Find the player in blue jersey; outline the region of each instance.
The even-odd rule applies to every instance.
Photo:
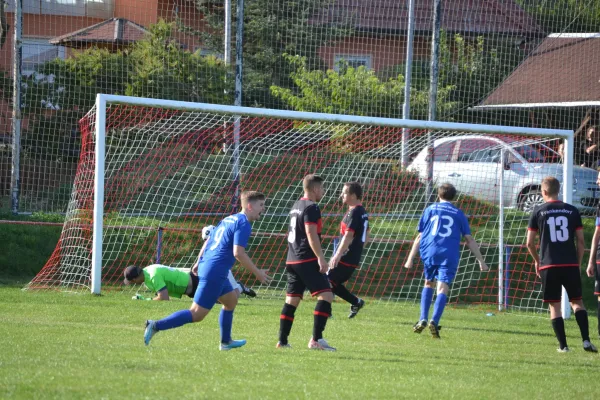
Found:
[[[487,271],[488,268],[480,252],[479,247],[471,235],[469,224],[463,212],[452,203],[456,195],[456,189],[450,183],[444,183],[438,189],[439,202],[433,204],[426,208],[420,219],[418,227],[419,233],[414,242],[404,268],[411,268],[418,250],[424,265],[424,272],[425,282],[421,297],[421,312],[420,319],[413,327],[414,333],[421,333],[427,326],[428,317],[437,281],[437,294],[432,318],[429,322],[429,328],[433,338],[440,338],[439,331],[439,323],[448,297],[449,287],[452,283],[456,275],[459,263],[461,238],[464,236],[467,245],[478,261],[481,271]]]
[[[233,313],[236,306],[238,297],[227,277],[236,259],[247,269],[253,273],[261,283],[267,284],[272,278],[265,271],[257,268],[245,251],[251,232],[251,222],[259,219],[265,207],[265,196],[259,192],[250,191],[241,193],[242,212],[227,217],[218,224],[213,234],[209,236],[205,251],[198,267],[198,277],[199,281],[192,305],[189,310],[182,310],[174,313],[167,317],[157,321],[147,320],[144,336],[144,341],[147,346],[153,336],[160,331],[176,328],[189,323],[202,321],[218,300],[223,305],[219,318],[219,323],[221,331],[221,339],[220,350],[228,350],[243,346],[246,340],[232,340],[231,333]]]

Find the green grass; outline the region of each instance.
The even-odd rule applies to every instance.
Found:
[[[0,362],[0,398],[61,398],[113,398],[276,399],[459,398],[463,399],[516,398],[591,398],[596,389],[599,355],[586,353],[581,349],[577,326],[573,320],[567,321],[566,328],[572,353],[557,354],[555,340],[547,317],[504,314],[488,317],[485,310],[448,308],[443,319],[442,341],[434,341],[425,333],[417,336],[410,330],[418,314],[417,305],[370,302],[353,321],[346,318],[348,305],[334,303],[334,319],[330,320],[324,335],[338,350],[335,354],[310,351],[305,348],[311,332],[313,301],[299,307],[290,341],[294,347],[289,351],[277,351],[274,347],[277,337],[281,301],[242,299],[235,314],[234,337],[249,339],[246,347],[225,353],[218,351],[219,332],[216,312],[211,313],[204,322],[157,334],[148,348],[143,345],[143,321],[147,318],[160,318],[189,305],[189,301],[157,302],[132,301],[127,294],[113,293],[99,297],[51,292],[24,292],[16,288],[0,287],[0,336],[3,346]],[[591,331],[595,332],[596,319],[590,318]]]

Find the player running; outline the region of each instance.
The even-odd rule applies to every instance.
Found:
[[[228,275],[228,279],[230,283],[238,295],[243,294],[249,297],[256,297],[256,293],[253,289],[246,287],[241,281],[236,281],[231,271],[229,271]],[[213,225],[207,225],[202,230],[202,239],[205,241],[199,253],[198,258],[191,271],[193,274],[197,275],[198,267],[207,245],[209,237],[215,228]]]
[[[189,323],[202,321],[218,300],[223,305],[219,318],[221,334],[220,350],[228,350],[246,345],[246,340],[232,340],[231,335],[233,314],[238,298],[233,288],[227,278],[228,273],[237,259],[241,265],[253,273],[261,283],[266,284],[270,282],[271,278],[265,271],[257,268],[245,251],[251,232],[251,222],[259,219],[264,209],[265,197],[262,193],[250,191],[241,193],[242,212],[227,217],[218,224],[213,235],[209,237],[204,255],[201,260],[198,270],[199,283],[195,293],[193,303],[189,310],[183,310],[176,312],[165,318],[157,321],[147,320],[144,336],[146,346],[157,332],[179,327]]]
[[[404,267],[410,269],[413,265],[413,260],[419,250],[424,266],[425,283],[421,296],[421,310],[420,319],[413,327],[414,333],[421,333],[427,326],[427,322],[437,280],[437,294],[432,318],[429,322],[429,329],[433,338],[439,339],[440,321],[448,298],[449,288],[455,277],[459,266],[461,236],[465,238],[467,245],[478,261],[481,271],[487,271],[488,267],[481,254],[479,247],[471,235],[469,224],[463,212],[452,203],[456,195],[456,188],[447,182],[438,187],[438,202],[427,207],[420,219],[418,227],[419,233],[416,238]]]

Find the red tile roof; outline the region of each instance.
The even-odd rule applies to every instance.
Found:
[[[515,71],[480,104],[474,109],[493,108],[521,108],[544,107],[585,106],[600,105],[600,33],[550,34]]]
[[[500,33],[531,37],[544,36],[542,29],[533,18],[512,0],[443,0],[442,5],[442,29],[451,32],[457,32],[475,34],[485,34]],[[324,23],[336,23],[350,20],[356,29],[398,34],[406,31],[408,23],[408,1],[402,0],[334,0],[333,4],[319,12],[313,21]],[[415,32],[430,32],[432,28],[433,0],[415,0]]]
[[[119,44],[130,44],[143,38],[148,31],[142,26],[126,19],[122,18],[112,18],[97,24],[51,39],[49,42],[56,45],[70,46],[96,43]]]

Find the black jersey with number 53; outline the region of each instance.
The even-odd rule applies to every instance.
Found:
[[[286,264],[298,264],[318,260],[310,246],[308,240],[307,231],[305,225],[316,225],[319,238],[321,240],[322,223],[321,214],[319,207],[316,203],[307,198],[302,198],[293,205],[289,215],[290,219],[289,221],[287,238],[288,244],[288,251]]]
[[[342,237],[349,231],[352,231],[354,236],[349,248],[340,260],[339,264],[354,267],[358,267],[367,235],[368,229],[368,215],[365,209],[362,205],[357,205],[347,212],[341,223],[340,233]]]
[[[578,230],[583,229],[581,217],[579,211],[572,205],[557,200],[547,202],[538,207],[533,211],[529,221],[528,229],[534,231],[538,231],[540,238],[540,269],[544,269],[554,267],[579,267],[575,242],[576,238],[575,233]]]

